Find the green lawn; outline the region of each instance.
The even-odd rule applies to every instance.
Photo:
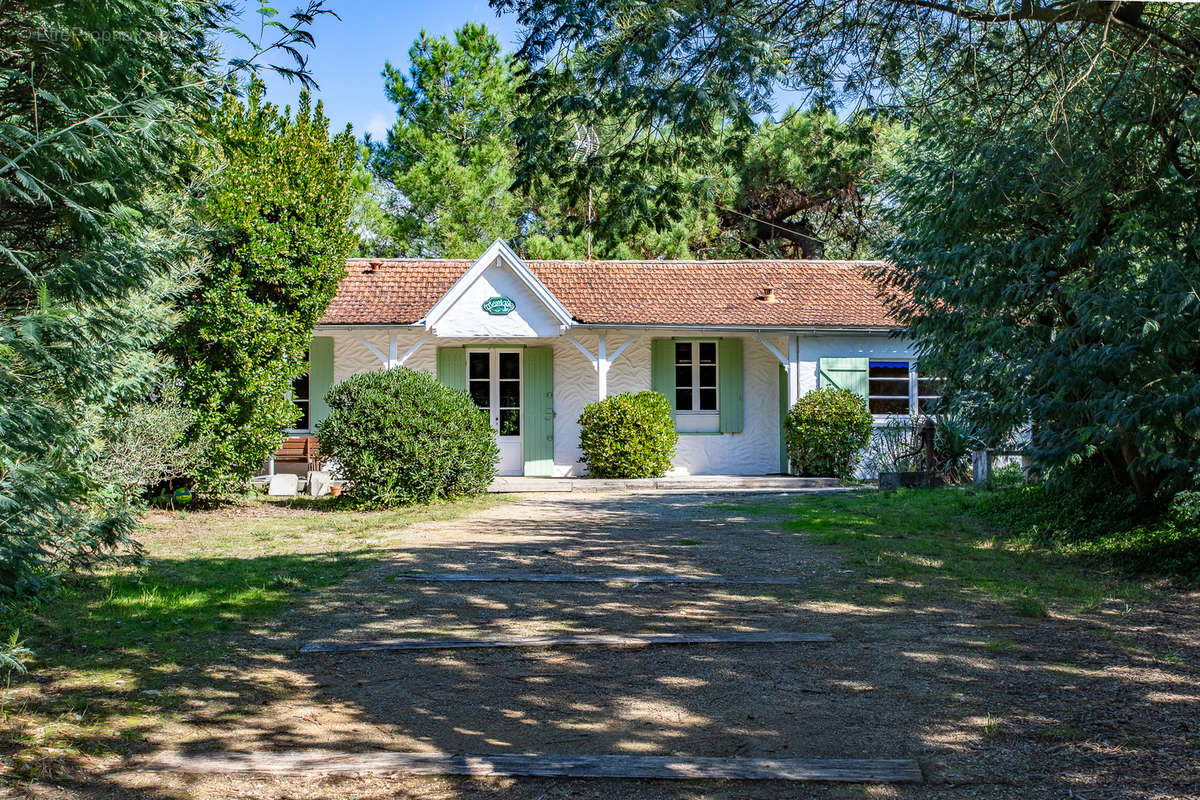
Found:
[[[863,602],[933,602],[947,598],[990,598],[1006,604],[1019,614],[1034,617],[1046,615],[1049,606],[1081,610],[1095,607],[1107,599],[1134,601],[1146,595],[1141,584],[1108,568],[1096,559],[1037,546],[1019,537],[1006,536],[991,507],[995,499],[971,490],[947,489],[801,496],[784,503],[769,499],[714,504],[732,515],[775,517],[788,531],[842,551],[844,564],[862,578],[854,583],[856,598]],[[839,589],[839,599],[849,599]]]
[[[60,760],[120,751],[158,718],[179,713],[189,698],[174,685],[183,675],[194,686],[197,673],[242,657],[263,657],[249,633],[256,625],[275,618],[316,590],[336,584],[401,544],[410,525],[427,520],[452,519],[503,501],[490,494],[477,499],[394,511],[364,513],[335,510],[326,501],[257,501],[211,511],[151,513],[140,539],[145,548],[146,562],[142,567],[107,570],[77,578],[40,607],[25,610],[16,621],[22,640],[35,654],[27,664],[36,678],[53,686],[53,692],[38,691],[30,677],[9,675],[0,693],[0,777],[7,769],[26,778],[46,777]],[[220,691],[222,679],[212,677],[212,687]]]

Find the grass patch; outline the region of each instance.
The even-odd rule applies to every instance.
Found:
[[[149,514],[141,539],[146,561],[138,568],[109,569],[76,578],[43,604],[22,610],[14,621],[34,655],[24,657],[30,676],[8,675],[8,684],[0,687],[0,777],[7,772],[25,780],[55,778],[79,756],[129,752],[148,729],[175,718],[198,700],[232,704],[261,702],[238,681],[237,662],[272,657],[256,630],[308,602],[315,591],[338,584],[403,542],[407,528],[420,521],[451,519],[504,501],[493,495],[459,502],[381,512],[331,512],[317,502],[257,500],[215,510]]]
[[[848,585],[856,600],[880,603],[900,597],[907,602],[928,602],[951,597],[987,597],[1012,608],[1015,613],[1033,618],[1047,615],[1050,606],[1061,604],[1092,608],[1111,598],[1134,602],[1145,598],[1145,590],[1136,582],[1099,567],[1094,560],[1042,546],[1004,529],[984,504],[989,493],[957,489],[943,489],[800,496],[783,504],[766,499],[723,505],[723,512],[745,516],[775,514],[783,528],[844,552],[843,564],[854,571],[855,579]]]

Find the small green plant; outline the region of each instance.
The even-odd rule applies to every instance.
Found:
[[[627,478],[662,477],[670,467],[678,440],[667,399],[657,392],[646,391],[615,395],[587,406],[579,418],[582,461],[587,464],[589,475],[598,478]]]
[[[1026,477],[1021,465],[1016,463],[1011,463],[993,470],[992,471],[985,488],[997,491],[1008,489],[1018,488],[1025,485]]]
[[[852,478],[862,452],[869,442],[872,429],[872,418],[862,397],[847,390],[828,387],[811,391],[797,401],[788,414],[786,422],[786,444],[793,471],[805,476],[830,476],[846,479]]]
[[[19,639],[19,630],[14,630],[6,640],[0,641],[0,674],[14,673],[23,674],[27,671],[24,661],[33,656],[33,652]]]
[[[1032,618],[1043,618],[1048,617],[1048,610],[1044,603],[1037,598],[1029,594],[1025,594],[1014,598],[1010,605],[1015,613],[1020,616]]]
[[[379,507],[430,502],[484,492],[494,477],[498,451],[493,430],[486,417],[464,391],[448,388],[429,373],[402,368],[357,374],[334,386],[326,396],[331,415],[318,426],[321,453],[336,463],[338,474],[347,481],[343,494],[349,502],[362,506]]]

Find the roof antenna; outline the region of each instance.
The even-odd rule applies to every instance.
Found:
[[[599,151],[599,140],[593,128],[574,121],[574,138],[571,145],[572,149],[572,162],[579,163],[590,161]],[[585,226],[587,245],[587,260],[591,261],[593,257],[592,236],[593,209],[592,198],[592,187],[589,179],[587,207]]]

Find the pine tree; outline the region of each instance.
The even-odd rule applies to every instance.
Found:
[[[498,40],[484,25],[469,23],[455,32],[453,40],[421,34],[408,53],[412,64],[407,77],[389,62],[384,67],[385,90],[389,99],[397,105],[397,121],[388,132],[386,142],[375,149],[374,167],[381,178],[391,182],[400,194],[403,213],[398,222],[405,254],[450,257],[475,257],[497,238],[511,239],[517,232],[523,205],[519,196],[511,192],[515,143],[509,125],[517,105],[517,82],[513,60],[502,52]]]

